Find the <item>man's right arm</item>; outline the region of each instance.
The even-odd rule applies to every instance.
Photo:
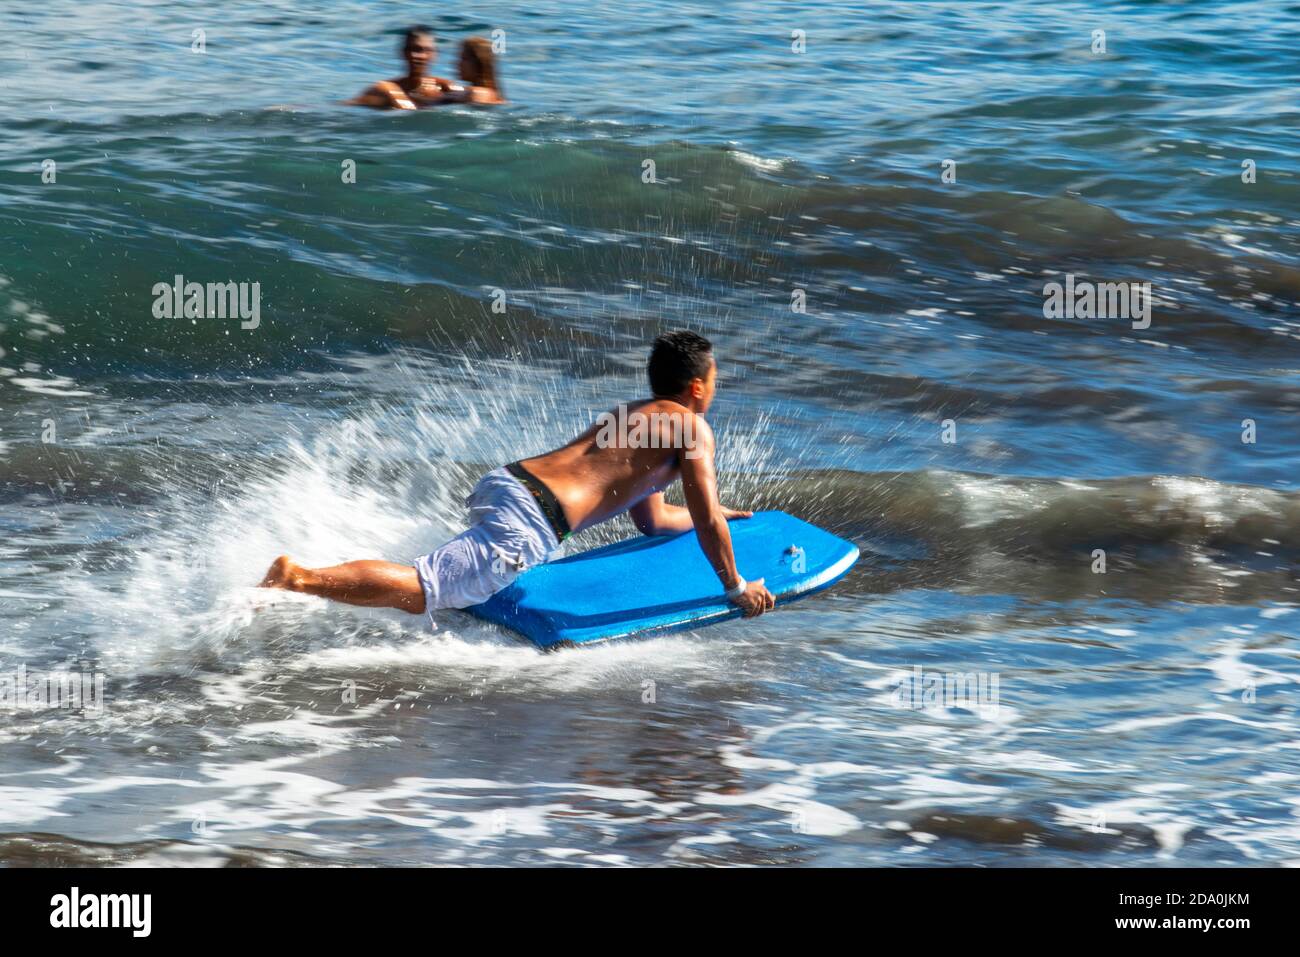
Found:
[[[682,485],[687,506],[702,549],[721,580],[724,588],[730,591],[740,584],[742,579],[736,568],[728,524],[718,500],[714,459],[714,437],[711,429],[702,418],[696,417],[690,456],[684,453],[680,456]],[[742,609],[747,617],[756,616],[774,607],[774,598],[761,580],[746,583],[745,590],[730,600]]]
[[[398,84],[390,81],[381,81],[353,99],[342,103],[346,105],[366,106],[371,108],[414,110],[416,106]]]

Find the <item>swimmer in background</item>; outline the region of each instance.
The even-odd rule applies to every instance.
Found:
[[[496,60],[490,41],[480,36],[467,38],[462,44],[458,68],[460,76],[466,85],[461,94],[453,94],[457,101],[478,105],[503,105],[506,101],[497,73]]]
[[[414,25],[405,32],[402,54],[407,64],[407,75],[397,80],[379,82],[354,99],[345,101],[344,105],[353,105],[384,109],[412,110],[439,102],[449,93],[459,92],[459,88],[446,79],[429,75],[429,70],[437,58],[437,46],[430,27]]]

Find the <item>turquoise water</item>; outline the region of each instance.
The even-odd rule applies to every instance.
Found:
[[[12,863],[695,864],[1259,865],[1300,862],[1296,631],[1300,542],[1300,159],[1300,5],[1283,3],[979,4],[477,4],[461,18],[403,3],[339,3],[305,14],[284,3],[78,5],[59,1],[0,19],[0,421],[0,673],[72,668],[105,675],[104,711],[0,709],[0,858]],[[714,413],[727,501],[787,510],[857,542],[865,557],[835,590],[760,620],[552,657],[454,612],[431,633],[416,619],[249,592],[276,553],[320,564],[365,556],[409,561],[462,527],[460,499],[483,469],[550,447],[620,400],[640,395],[647,341],[682,324],[715,340],[722,375]],[[399,27],[420,20],[438,28],[446,73],[459,37],[504,29],[507,108],[382,114],[336,106],[376,78],[395,76]],[[1151,284],[1151,321],[1044,317],[1044,284],[1065,278]],[[178,275],[197,282],[259,283],[260,320],[155,318],[153,287]],[[995,706],[899,696],[915,671],[996,679]],[[579,549],[634,533],[623,520],[575,539]]]

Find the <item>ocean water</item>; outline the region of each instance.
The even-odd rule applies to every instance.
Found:
[[[8,864],[1257,866],[1300,863],[1300,612],[1300,307],[1300,6],[1294,2],[475,4],[463,14],[402,2],[50,3],[0,18],[0,674],[102,676],[102,707],[0,707],[0,860]],[[550,656],[455,611],[422,620],[251,590],[270,560],[413,559],[462,527],[461,499],[481,470],[552,447],[617,401],[640,396],[648,340],[677,325],[711,336],[721,364],[715,427],[726,502],[787,510],[857,542],[864,558],[834,590],[757,620]],[[433,23],[449,73],[458,38],[503,29],[506,108],[382,114],[335,105],[377,78],[394,76],[400,27]],[[1119,318],[1046,318],[1043,287],[1066,279],[1151,284],[1150,327]],[[260,284],[260,320],[155,318],[153,285],[186,280]],[[622,520],[577,537],[577,549],[635,534]]]

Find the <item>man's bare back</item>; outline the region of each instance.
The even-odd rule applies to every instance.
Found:
[[[596,525],[630,509],[652,495],[660,493],[681,476],[680,457],[703,440],[712,447],[712,433],[706,421],[672,399],[649,399],[632,403],[608,413],[566,445],[534,458],[522,460],[520,464],[549,487],[563,507],[569,525],[575,532]],[[615,432],[615,443],[607,442],[608,432]]]

